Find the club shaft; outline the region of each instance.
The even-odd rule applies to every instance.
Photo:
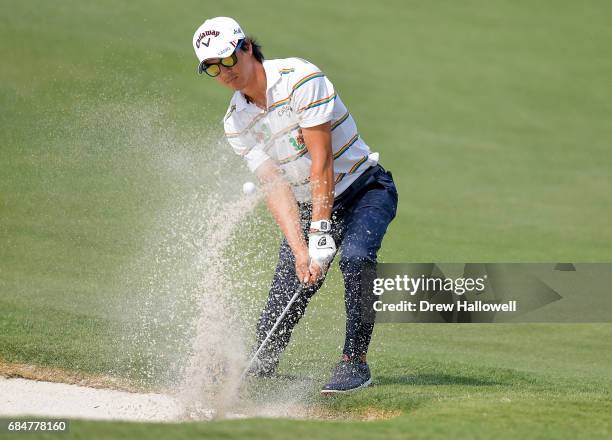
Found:
[[[247,366],[241,376],[241,380],[245,376],[269,340],[288,312],[292,305],[295,301],[302,293],[303,287],[300,285],[286,306],[281,314],[277,319],[273,327],[267,334],[265,338],[257,350],[252,357]]]

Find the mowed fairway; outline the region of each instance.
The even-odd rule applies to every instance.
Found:
[[[163,218],[189,201],[187,196],[206,192],[225,175],[217,168],[243,166],[230,153],[216,166],[220,125],[231,92],[196,74],[191,35],[207,16],[231,15],[262,43],[267,58],[297,56],[311,60],[329,76],[358,123],[360,133],[392,171],[400,193],[399,213],[383,245],[382,262],[591,262],[611,260],[612,228],[612,88],[612,5],[605,1],[390,1],[231,2],[59,1],[0,2],[0,269],[0,363],[18,363],[120,377],[148,387],[167,380],[163,375],[172,359],[150,359],[151,353],[125,350],[125,335],[138,311],[118,311],[127,296],[134,305],[149,273],[162,265],[147,245],[166,230]],[[322,400],[316,394],[337,358],[343,337],[343,302],[340,275],[335,267],[297,330],[280,370],[313,378],[311,406],[347,421],[238,420],[174,425],[74,422],[67,438],[107,438],[111,436],[189,438],[197,434],[273,439],[291,437],[378,438],[610,438],[612,430],[612,324],[425,325],[387,324],[376,326],[370,354],[375,386],[356,395]],[[264,299],[279,237],[261,209],[249,223],[248,240],[237,231],[231,243],[261,257],[237,262],[235,270],[252,273],[260,290],[249,295]],[[242,171],[229,173],[227,187],[239,189]],[[165,328],[151,328],[149,338],[172,337]],[[395,418],[366,422],[354,419],[369,415]]]

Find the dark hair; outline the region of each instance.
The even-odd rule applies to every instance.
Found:
[[[258,44],[255,38],[248,36],[245,38],[245,42],[251,45],[253,55],[258,62],[262,63],[264,59],[264,56],[261,50],[261,45]],[[244,51],[248,51],[248,47],[243,44],[241,48]]]

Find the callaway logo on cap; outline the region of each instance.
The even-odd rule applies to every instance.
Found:
[[[208,59],[227,57],[234,51],[238,41],[246,37],[240,26],[234,19],[227,17],[216,17],[207,20],[196,30],[193,39],[193,46],[200,63],[197,71],[202,72],[201,66],[204,61]]]

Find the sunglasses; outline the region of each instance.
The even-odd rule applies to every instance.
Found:
[[[238,42],[233,53],[229,56],[220,59],[220,61],[215,63],[211,63],[203,62],[200,66],[200,73],[204,72],[211,77],[215,77],[219,75],[221,71],[221,65],[228,67],[232,67],[237,64],[238,60],[236,53],[238,49],[240,49],[244,42],[244,38]]]

